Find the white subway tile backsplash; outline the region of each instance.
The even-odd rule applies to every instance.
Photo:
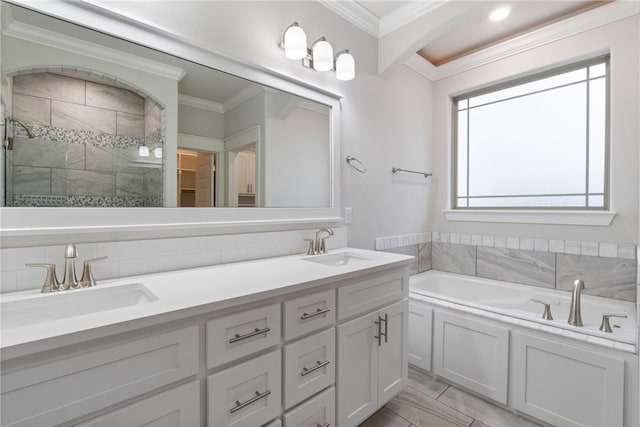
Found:
[[[581,242],[581,253],[582,255],[591,256],[598,256],[599,250],[599,246],[597,242]]]
[[[557,240],[551,239],[553,240],[549,240],[549,250],[550,252],[559,253],[564,253],[565,251],[565,241],[563,240]]]
[[[378,251],[384,250],[384,239],[382,238],[376,238],[375,241],[375,249]]]
[[[8,271],[2,271],[1,277],[0,290],[1,293],[17,291],[17,272],[12,270]]]
[[[158,271],[168,271],[189,268],[201,267],[205,266],[218,264],[220,259],[220,254],[216,252],[201,252],[203,253],[177,254],[160,256],[158,259]]]
[[[129,260],[122,260],[118,262],[119,274],[121,276],[131,276],[144,274],[149,273],[154,273],[159,271],[159,262],[158,257],[150,257],[146,258],[140,258]]]
[[[565,248],[564,252],[565,254],[569,254],[580,255],[581,253],[581,244],[579,241],[565,240],[564,243],[564,248]]]
[[[520,241],[520,245],[519,249],[522,250],[533,250],[534,248],[534,239],[530,238],[521,238]]]
[[[536,238],[535,240],[534,238],[534,250],[539,251],[548,252],[549,250],[549,240],[545,239]]]
[[[119,270],[119,261],[115,260],[108,260],[110,259],[93,264],[92,269],[94,276],[98,282],[101,280],[112,279],[120,277]]]
[[[520,239],[517,237],[507,237],[506,240],[506,247],[510,249],[520,249]]]
[[[207,246],[207,251],[222,251],[236,247],[236,235],[221,235],[217,236],[211,236],[206,238]]]
[[[140,255],[144,255],[141,251],[141,241],[126,241],[122,242],[108,242],[97,245],[96,250],[96,256],[106,256],[111,260],[130,259],[140,257]]]
[[[16,287],[18,291],[39,288],[43,285],[46,274],[46,270],[43,268],[32,268],[21,269],[17,270],[16,282],[17,286]],[[58,276],[60,280],[62,280],[61,273],[63,272],[58,272]]]
[[[237,249],[233,249],[225,251],[221,254],[221,263],[230,263],[244,261],[248,259],[248,248],[239,248]]]
[[[28,247],[26,248],[15,248],[3,249],[0,259],[0,263],[2,270],[10,270],[23,269],[25,263],[40,263],[47,262],[47,247]]]
[[[502,236],[496,236],[494,239],[494,247],[499,248],[506,248],[507,246],[507,238]]]
[[[618,246],[618,256],[619,258],[628,259],[634,259],[635,257],[635,245],[622,244]]]
[[[602,257],[613,258],[617,258],[618,256],[618,245],[614,243],[600,243],[599,246],[599,256]]]

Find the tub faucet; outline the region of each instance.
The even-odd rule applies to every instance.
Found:
[[[568,320],[568,324],[575,326],[584,326],[581,318],[581,301],[580,299],[581,291],[585,289],[584,281],[578,279],[574,281],[569,317]]]

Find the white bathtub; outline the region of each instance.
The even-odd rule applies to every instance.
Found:
[[[635,303],[581,294],[581,308],[583,327],[572,326],[567,323],[571,298],[571,293],[563,291],[456,274],[432,270],[412,276],[410,280],[410,293],[447,301],[478,309],[509,316],[563,329],[605,338],[634,345],[636,341],[636,312]],[[606,333],[598,330],[604,313],[627,314],[627,319],[611,318],[613,333]],[[543,320],[544,305],[530,301],[536,299],[551,303],[551,309],[554,320]]]

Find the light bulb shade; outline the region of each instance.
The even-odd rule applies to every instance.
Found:
[[[161,158],[163,153],[162,147],[156,147],[155,149],[154,147],[153,153],[154,157],[159,158]]]
[[[286,57],[290,59],[301,59],[307,56],[307,40],[306,35],[302,28],[295,22],[286,29],[283,38],[283,43]]]
[[[149,155],[149,149],[148,147],[143,145],[144,146],[140,146],[139,149],[138,153],[140,157],[148,157]]]
[[[355,61],[352,55],[346,50],[337,55],[335,65],[336,73],[336,77],[338,80],[345,81],[352,80],[355,76]]]
[[[333,69],[333,49],[329,42],[325,41],[324,37],[314,43],[312,47],[312,54],[313,68],[317,71],[327,71]]]

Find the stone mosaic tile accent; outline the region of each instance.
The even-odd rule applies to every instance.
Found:
[[[520,250],[500,248],[477,247],[477,276],[493,279],[518,283],[551,288],[555,288],[555,281],[556,263],[555,254],[546,252]]]
[[[574,281],[581,278],[585,283],[584,293],[599,296],[630,301],[636,301],[636,262],[631,260],[613,259],[594,256],[557,254],[556,289],[572,290]]]
[[[19,207],[64,207],[68,206],[66,196],[38,195],[27,195],[17,194],[13,196],[13,202],[12,206]]]

